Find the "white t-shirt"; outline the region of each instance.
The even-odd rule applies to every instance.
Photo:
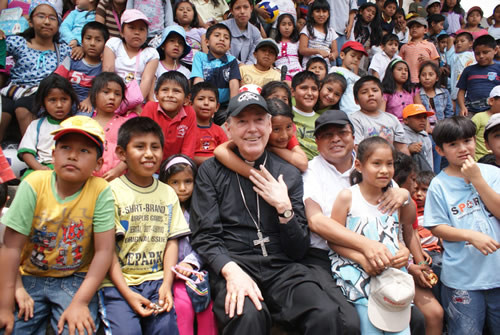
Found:
[[[34,155],[39,163],[52,163],[52,151],[55,144],[54,137],[51,132],[60,128],[60,122],[48,117],[44,117],[43,119],[38,119],[31,122],[26,131],[19,145],[18,150],[19,153],[30,153]]]
[[[386,112],[381,111],[375,116],[368,115],[360,111],[352,113],[349,117],[354,127],[355,133],[355,144],[359,144],[365,138],[373,136],[381,136],[391,143],[396,142],[408,144],[408,140],[403,127],[396,116],[393,115]]]
[[[383,51],[375,54],[372,59],[369,68],[371,74],[372,70],[376,71],[380,77],[380,81],[382,81],[385,75],[385,72],[388,65],[392,60],[397,59],[401,59],[401,57],[400,56],[396,54],[391,58]]]
[[[499,28],[492,26],[491,25],[488,29],[488,33],[496,39],[494,40],[496,40],[500,39],[500,26]]]
[[[356,0],[329,0],[328,2],[330,6],[330,22],[329,20],[330,27],[334,29],[338,34],[343,35],[348,23],[349,17],[350,12],[358,9],[357,2]]]
[[[173,71],[166,68],[165,67],[161,61],[160,61],[157,68],[155,75],[157,80],[162,74],[166,72]],[[181,64],[179,64],[179,67],[175,70],[183,74],[189,81],[190,75],[190,70]]]
[[[126,84],[134,79],[136,79],[140,85],[141,76],[148,62],[155,59],[159,59],[159,55],[156,49],[149,47],[147,47],[140,52],[138,65],[136,70],[136,60],[137,56],[130,58],[125,50],[124,43],[120,38],[112,37],[106,42],[106,46],[114,53],[116,58],[115,63],[115,73],[124,79]],[[136,73],[136,76],[133,74]]]
[[[329,69],[329,73],[337,73],[342,74],[345,78],[347,82],[347,86],[346,90],[342,96],[340,103],[339,108],[347,114],[351,114],[358,110],[359,110],[359,105],[355,102],[353,90],[353,87],[356,81],[361,78],[353,72],[345,68],[336,66]]]
[[[296,24],[297,20],[297,15],[294,1],[290,0],[273,0],[273,2],[279,9],[279,15],[285,14],[289,14],[293,16]],[[273,23],[272,28],[277,28],[277,24],[278,20],[277,18]]]
[[[314,38],[311,38],[306,25],[299,34],[305,34],[309,39],[308,44],[308,48],[324,50],[328,51],[329,53],[332,52],[331,47],[333,41],[337,39],[338,35],[333,28],[328,28],[327,33],[325,39],[325,34],[318,31],[318,30],[314,29]],[[306,65],[308,61],[311,57],[309,56],[305,56],[304,55],[302,65],[305,70]],[[329,65],[329,59],[325,59]],[[320,55],[315,55],[316,58]]]

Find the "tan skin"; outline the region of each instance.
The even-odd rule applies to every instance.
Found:
[[[301,33],[299,41],[299,53],[303,56],[310,56],[319,55],[322,57],[331,61],[335,60],[338,55],[337,44],[335,40],[332,43],[330,47],[330,51],[319,49],[309,48],[309,37]],[[322,22],[329,17],[329,11],[325,9],[315,9],[313,15],[315,19],[316,24],[314,26],[315,29],[325,34],[328,32],[325,30]]]

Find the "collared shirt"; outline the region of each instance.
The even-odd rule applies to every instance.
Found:
[[[254,64],[256,61],[253,55],[256,46],[261,39],[261,35],[259,30],[253,24],[249,23],[247,24],[247,28],[245,31],[241,31],[237,25],[234,18],[221,22],[224,24],[230,29],[231,33],[231,43],[230,54],[234,55],[240,62],[247,64]]]
[[[453,107],[450,93],[447,89],[439,88],[435,88],[435,95],[432,99],[434,108],[430,102],[431,98],[428,97],[424,89],[420,89],[420,92],[419,92],[422,103],[426,108],[426,110],[433,110],[438,121],[449,117],[454,115]]]
[[[229,82],[233,79],[241,80],[241,77],[238,62],[234,56],[226,54],[219,58],[210,53],[197,52],[194,56],[190,78],[203,78],[204,81],[209,82],[215,86],[216,86],[219,92],[219,102],[222,104],[228,102],[230,98]]]
[[[144,107],[141,116],[148,117],[157,122],[163,130],[164,138],[165,142],[163,148],[163,160],[174,154],[181,153],[193,158],[195,150],[197,138],[197,131],[196,116],[194,111],[191,106],[184,106],[177,114],[174,118],[171,118],[163,111],[158,102],[149,101]]]
[[[327,161],[321,154],[309,161],[307,171],[303,174],[304,194],[303,200],[310,199],[316,202],[321,208],[323,215],[330,217],[332,208],[339,192],[346,188],[350,187],[349,177],[354,167],[355,155],[353,151],[352,156],[352,166],[346,171],[342,173],[337,170],[335,166]],[[311,233],[311,247],[320,249],[329,250],[326,240],[314,233]]]
[[[249,65],[244,65],[240,67],[241,82],[241,86],[248,84],[254,84],[263,87],[267,83],[271,81],[281,81],[281,75],[279,71],[272,67],[266,71],[262,71],[257,69],[256,65],[248,64]]]
[[[439,59],[440,57],[434,44],[425,40],[417,42],[410,42],[402,46],[400,52],[400,56],[407,62],[410,69],[412,83],[419,83],[419,67],[422,62],[428,60],[432,60]]]

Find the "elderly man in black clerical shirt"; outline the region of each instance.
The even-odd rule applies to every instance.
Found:
[[[213,158],[204,162],[198,171],[190,209],[193,246],[210,270],[214,310],[223,334],[269,334],[273,321],[285,328],[304,334],[359,334],[359,325],[347,327],[341,315],[356,313],[353,307],[345,301],[335,301],[324,292],[321,285],[305,266],[296,262],[305,256],[310,243],[309,231],[304,213],[302,179],[298,170],[265,148],[271,131],[271,117],[267,111],[267,104],[261,96],[252,92],[243,92],[231,99],[228,109],[227,132],[236,146],[235,153],[254,168],[249,179],[235,173]]]

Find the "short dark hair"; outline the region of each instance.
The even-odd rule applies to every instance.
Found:
[[[48,112],[45,110],[44,101],[49,94],[52,89],[58,89],[62,91],[70,97],[72,103],[70,113],[69,111],[68,117],[74,115],[76,112],[79,104],[79,100],[77,95],[73,88],[71,83],[65,78],[55,73],[52,73],[43,79],[40,83],[37,91],[35,96],[35,100],[34,109],[40,117],[48,116]]]
[[[461,116],[455,116],[443,119],[438,121],[435,126],[433,130],[432,136],[437,146],[442,149],[443,148],[443,144],[452,142],[461,139],[465,139],[470,138],[475,136],[476,132],[476,127],[473,121],[465,117]]]
[[[469,41],[473,41],[474,40],[473,36],[470,32],[466,31],[461,31],[463,32],[458,33],[455,38],[456,39],[461,36],[465,36]]]
[[[477,162],[480,163],[487,164],[495,166],[497,166],[496,161],[496,156],[493,154],[486,154],[486,155],[480,158]]]
[[[207,40],[209,39],[213,32],[217,29],[221,29],[225,30],[229,33],[230,41],[232,38],[232,34],[230,29],[229,28],[229,27],[222,23],[216,23],[208,28],[205,35]]]
[[[0,183],[0,210],[4,207],[5,207],[7,201],[8,195],[8,187],[7,183]],[[1,240],[0,243],[2,242]]]
[[[231,0],[229,3],[229,7],[231,11],[233,7],[237,0]],[[252,7],[254,6],[254,1],[252,0],[247,0]]]
[[[300,72],[295,75],[292,80],[292,88],[294,89],[299,85],[305,81],[309,79],[313,80],[319,89],[320,85],[319,79],[318,78],[316,74],[310,71],[306,70],[301,72]]]
[[[396,157],[394,161],[394,174],[393,178],[396,183],[400,186],[405,183],[412,172],[416,172],[417,168],[415,163],[411,157],[411,156],[405,154],[401,152],[397,152]]]
[[[95,21],[91,21],[84,25],[82,29],[81,35],[82,41],[84,38],[84,36],[88,30],[96,30],[100,32],[101,33],[104,40],[106,42],[109,38],[109,32],[106,26],[103,24],[99,22]]]
[[[193,102],[198,94],[202,91],[208,91],[213,92],[216,98],[216,103],[219,103],[219,97],[218,90],[213,84],[209,82],[204,81],[196,84],[192,86],[190,94],[190,101]]]
[[[473,50],[474,50],[479,46],[485,46],[494,49],[496,48],[497,44],[493,36],[492,36],[488,34],[487,35],[483,35],[479,37],[476,38],[473,44]]]
[[[322,63],[325,67],[325,68],[328,73],[328,64],[325,59],[321,57],[314,56],[310,58],[306,64],[305,70],[306,69],[308,69],[312,64],[317,63]]]
[[[191,22],[190,21],[189,26],[193,28],[197,28],[200,27],[199,21],[198,18],[198,13],[196,8],[193,3],[192,3],[188,0],[177,0],[173,8],[173,17],[175,23],[179,24],[176,17],[176,12],[181,3],[188,3],[191,7],[193,11],[193,18]]]
[[[381,43],[382,45],[386,45],[387,43],[391,41],[396,41],[399,45],[399,40],[398,36],[392,33],[388,33],[382,37],[382,41]]]
[[[292,121],[294,116],[294,115],[290,107],[285,102],[280,99],[276,98],[271,98],[273,99],[266,100],[268,107],[268,109],[269,115],[270,113],[272,117],[277,116],[282,116],[289,117]]]
[[[417,173],[416,180],[417,184],[428,185],[426,186],[430,185],[431,182],[435,175],[433,171],[427,170],[425,171],[420,171]]]
[[[396,0],[386,0],[384,3],[383,8],[385,8],[390,4],[395,4],[396,6],[396,8],[398,8],[398,4]]]
[[[290,88],[285,82],[277,81],[271,81],[262,86],[261,95],[264,99],[268,99],[269,96],[273,93],[275,89],[284,89],[287,93],[288,100],[290,108],[292,108],[292,97]]]
[[[120,76],[113,72],[103,72],[98,75],[92,80],[91,87],[89,93],[90,102],[95,109],[97,96],[100,91],[105,88],[108,82],[114,82],[118,84],[121,88],[122,94],[122,101],[126,101],[125,98],[126,86],[123,80]]]
[[[169,72],[165,72],[157,79],[157,83],[155,87],[155,92],[158,92],[162,85],[166,82],[172,82],[176,83],[181,86],[186,97],[189,93],[189,83],[185,75],[178,71],[167,71]]]
[[[362,85],[368,82],[373,82],[379,87],[382,92],[383,90],[382,84],[378,78],[374,76],[368,75],[362,77],[357,81],[356,82],[353,87],[353,93],[356,100],[358,97],[359,90],[361,89]]]
[[[443,15],[439,14],[433,14],[427,17],[428,26],[430,27],[431,25],[431,23],[437,23],[445,21],[445,17]]]
[[[143,135],[148,134],[152,134],[159,138],[162,147],[163,149],[164,143],[164,137],[163,132],[159,125],[152,119],[148,117],[136,117],[128,120],[122,124],[118,132],[118,138],[117,145],[125,150],[133,136]]]

